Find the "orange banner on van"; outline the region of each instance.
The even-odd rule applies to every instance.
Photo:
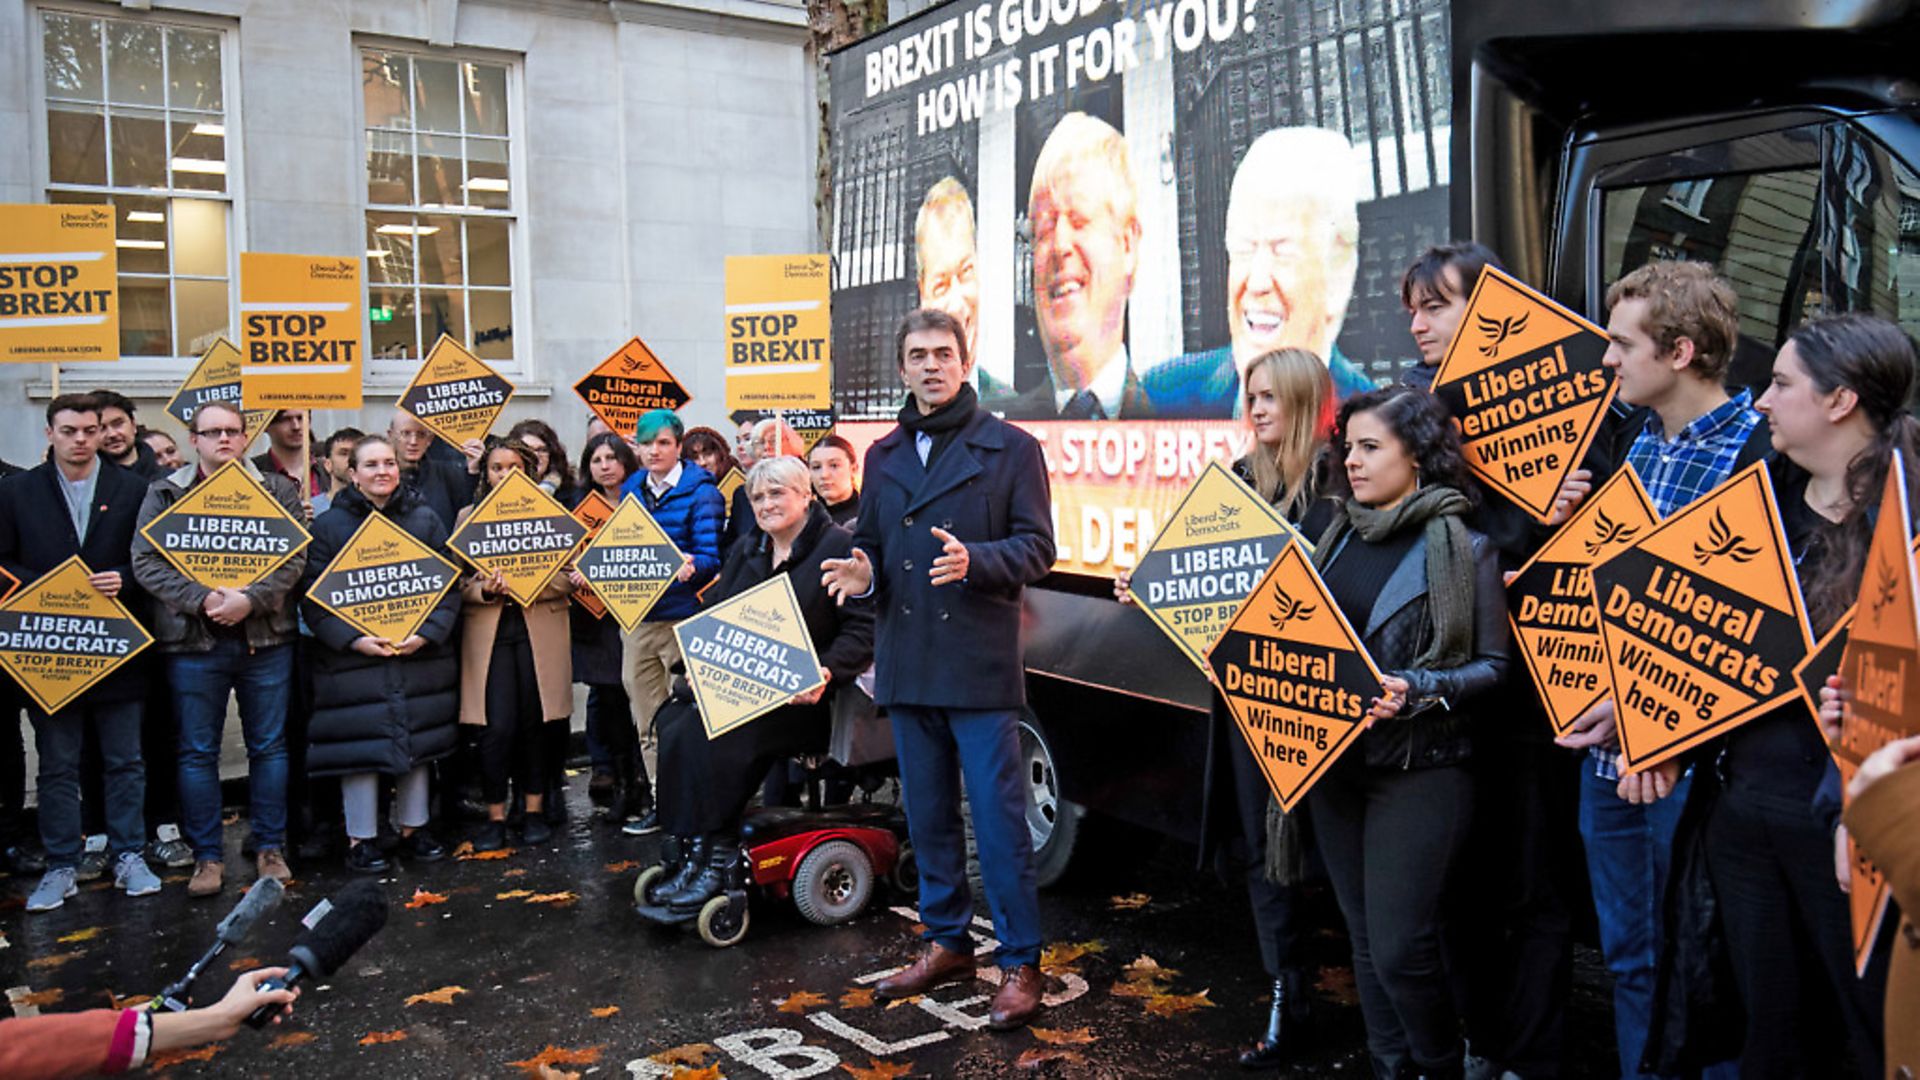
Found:
[[[1812,648],[1802,599],[1765,464],[1755,462],[1593,569],[1595,600],[1610,673],[1620,740],[1628,773],[1640,772],[1737,727],[1798,693],[1790,674]]]
[[[1601,362],[1610,341],[1604,330],[1501,271],[1489,266],[1482,272],[1447,353],[1436,372],[1433,391],[1445,399],[1458,424],[1468,465],[1484,482],[1545,523],[1567,474],[1578,468],[1616,391],[1614,376]]]
[[[1519,571],[1507,589],[1510,622],[1518,650],[1528,670],[1556,737],[1566,735],[1577,719],[1611,694],[1611,680],[1593,597],[1592,568],[1652,530],[1659,517],[1633,468],[1624,468],[1583,503],[1580,508]]]

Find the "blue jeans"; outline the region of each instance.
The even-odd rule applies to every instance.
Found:
[[[34,729],[39,762],[38,775],[39,826],[49,868],[75,868],[83,849],[80,780],[84,731],[90,724],[96,733],[104,772],[103,803],[110,848],[115,855],[140,851],[145,843],[144,815],[145,775],[141,752],[143,702],[137,700],[99,705],[74,704],[51,716],[30,704],[27,710]]]
[[[1617,782],[1595,777],[1591,760],[1581,761],[1579,827],[1585,848],[1605,962],[1614,979],[1614,1015],[1621,1076],[1635,1079],[1653,1076],[1638,1070],[1650,1024],[1657,965],[1661,947],[1662,908],[1675,833],[1693,777],[1684,774],[1668,797],[1650,806],[1637,806],[1618,798]],[[1705,1069],[1702,1080],[1733,1080],[1739,1073],[1731,1063]]]
[[[904,804],[920,876],[919,912],[927,940],[970,955],[975,947],[969,934],[974,902],[967,882],[965,838],[960,809],[960,781],[964,773],[982,878],[1000,947],[995,960],[1002,969],[1039,963],[1041,933],[1032,843],[1025,816],[1026,801],[1015,711],[947,709],[896,705],[889,709],[895,739]]]
[[[283,847],[287,816],[288,758],[285,730],[292,676],[293,650],[291,643],[252,651],[242,639],[219,638],[208,652],[166,655],[166,667],[179,718],[182,830],[197,860],[223,861],[219,761],[229,693],[237,700],[249,762],[250,824],[256,852]]]

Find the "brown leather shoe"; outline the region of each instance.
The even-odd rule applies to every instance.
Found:
[[[291,871],[280,849],[269,849],[259,852],[256,858],[256,866],[257,876],[263,878],[273,878],[284,884],[292,878]]]
[[[187,888],[188,896],[197,898],[208,897],[220,893],[223,887],[224,865],[221,861],[203,860],[197,862]]]
[[[906,968],[876,984],[875,993],[880,1000],[896,1000],[912,997],[944,984],[968,980],[975,976],[976,966],[973,954],[948,949],[936,943],[929,943],[922,955]]]
[[[1035,1017],[1041,1007],[1046,982],[1036,965],[1023,965],[1004,973],[1000,988],[992,1000],[989,1025],[994,1031],[1009,1031],[1025,1026]]]

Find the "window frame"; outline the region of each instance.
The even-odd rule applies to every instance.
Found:
[[[40,200],[50,203],[55,190],[106,197],[124,196],[164,199],[193,199],[223,203],[227,213],[226,259],[227,325],[230,338],[238,334],[239,253],[247,249],[243,120],[236,22],[227,19],[172,10],[161,12],[80,6],[72,3],[49,2],[33,4],[28,10],[30,105],[29,157],[33,188]],[[225,191],[173,188],[139,190],[108,185],[57,184],[51,178],[51,148],[48,135],[49,101],[45,86],[47,16],[62,15],[106,22],[118,21],[215,33],[219,37],[226,172]],[[174,339],[175,355],[122,355],[112,362],[114,380],[141,396],[156,390],[148,383],[158,383],[167,397],[188,374],[200,356],[178,353],[176,282],[183,278],[174,268],[173,213],[167,223],[169,241],[168,262],[169,329]],[[61,379],[96,379],[106,362],[59,364]],[[185,275],[185,281],[215,280],[201,275]],[[132,276],[158,280],[159,274],[137,273]],[[111,158],[111,132],[108,128],[108,153]]]
[[[469,47],[438,47],[375,35],[355,34],[351,39],[352,70],[361,78],[367,51],[403,54],[410,58],[492,65],[505,70],[508,169],[509,207],[505,209],[470,207],[424,208],[418,201],[418,150],[416,145],[414,204],[376,204],[370,199],[369,139],[364,86],[357,82],[352,96],[357,192],[357,234],[364,240],[370,215],[449,216],[465,222],[468,218],[506,222],[510,281],[506,289],[516,337],[512,359],[486,359],[486,363],[514,382],[522,395],[530,391],[537,369],[532,358],[527,228],[530,209],[525,201],[527,161],[523,55]],[[368,388],[398,389],[410,383],[433,342],[420,337],[421,356],[411,359],[376,359],[372,349],[371,297],[375,285],[369,264],[363,275],[363,319],[368,347],[363,379]],[[467,281],[466,236],[462,229],[462,295],[469,341],[473,333],[471,305],[464,302],[475,288]],[[411,288],[417,293],[423,289],[417,270]],[[365,265],[371,262],[363,242],[359,253]],[[481,291],[502,291],[496,286],[480,286]]]

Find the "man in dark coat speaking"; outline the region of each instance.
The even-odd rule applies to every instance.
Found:
[[[851,557],[823,562],[823,582],[838,600],[873,594],[877,613],[875,701],[891,714],[908,821],[920,871],[920,914],[928,946],[914,963],[876,986],[880,998],[900,1000],[975,974],[959,781],[966,778],[981,871],[1000,947],[996,959],[1004,974],[989,1017],[994,1030],[1018,1028],[1034,1017],[1043,996],[1037,890],[1015,725],[1025,701],[1020,631],[1022,588],[1047,573],[1055,557],[1049,483],[1041,448],[1032,437],[979,408],[968,378],[973,365],[961,326],[945,312],[922,308],[904,316],[896,340],[898,368],[909,392],[896,429],[872,445],[865,458],[866,487]]]

